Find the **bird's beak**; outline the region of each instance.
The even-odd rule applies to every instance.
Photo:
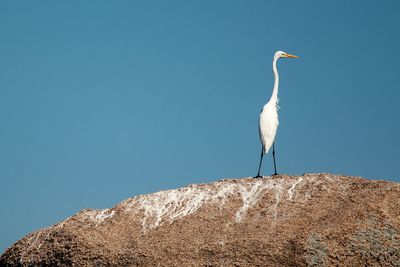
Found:
[[[290,54],[287,53],[286,56],[288,58],[298,58],[298,56]]]

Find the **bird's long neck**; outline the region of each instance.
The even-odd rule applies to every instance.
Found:
[[[272,95],[270,99],[270,101],[275,101],[273,102],[278,103],[278,95],[279,79],[279,75],[277,69],[277,62],[278,58],[274,58],[273,63],[274,82],[274,85]]]

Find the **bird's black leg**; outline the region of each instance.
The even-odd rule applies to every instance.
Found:
[[[273,157],[274,169],[274,174],[272,175],[277,175],[276,166],[275,153],[274,142],[273,145],[273,149],[272,153]]]
[[[263,156],[264,154],[263,148],[262,146],[260,160],[259,165],[258,172],[256,176],[253,178],[259,178],[263,176],[260,176],[260,171],[262,163]]]

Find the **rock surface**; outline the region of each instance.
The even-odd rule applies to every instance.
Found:
[[[62,222],[29,234],[9,248],[0,258],[0,266],[400,266],[400,184],[383,181],[375,181],[354,177],[325,174],[306,174],[302,176],[282,175],[260,179],[245,178],[241,179],[227,179],[208,184],[190,185],[180,189],[164,191],[130,198],[110,209],[98,210],[84,210]]]

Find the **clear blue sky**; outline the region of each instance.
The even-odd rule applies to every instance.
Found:
[[[301,56],[299,60],[280,60],[280,126],[277,136],[277,160],[279,172],[289,174],[325,172],[399,181],[400,159],[400,125],[399,121],[400,77],[400,1],[189,1],[0,1],[0,204],[2,217],[0,221],[0,252],[29,232],[60,221],[84,208],[106,208],[134,195],[183,186],[192,183],[210,182],[221,178],[255,176],[257,169],[260,150],[257,126],[259,111],[270,96],[273,83],[271,65],[273,53],[278,49]],[[272,162],[269,154],[264,161],[263,174],[272,174]]]

